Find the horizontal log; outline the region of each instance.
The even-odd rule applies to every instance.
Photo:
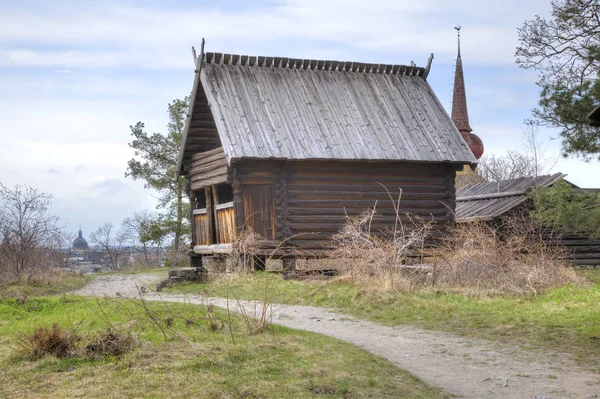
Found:
[[[598,259],[582,259],[578,260],[576,260],[573,262],[577,265],[582,266],[600,266],[600,260]]]
[[[203,152],[208,149],[212,149],[216,145],[220,145],[220,139],[216,130],[217,129],[199,129],[190,129],[189,134],[186,141],[186,151],[188,152],[192,151],[192,146],[200,144],[210,143],[212,144],[210,148],[204,148],[195,152]]]
[[[224,156],[216,158],[216,156],[212,156],[211,159],[205,159],[193,161],[190,164],[190,171],[195,171],[202,172],[208,170],[220,168],[227,167],[227,162]]]
[[[595,259],[599,261],[600,261],[600,252],[571,252],[571,257],[575,259]]]
[[[321,208],[315,208],[293,207],[289,206],[288,209],[290,216],[303,216],[303,215],[316,217],[325,216],[336,216],[336,215],[344,217],[347,215],[350,217],[356,217],[371,208],[328,208],[324,210]],[[377,215],[395,215],[395,211],[393,207],[383,207],[378,205],[376,209]],[[445,216],[447,212],[446,208],[440,208],[435,210],[427,211],[426,215],[441,216]],[[407,213],[415,213],[413,212],[406,212],[402,209],[401,216]],[[419,213],[423,213],[421,209]]]
[[[390,174],[409,174],[417,176],[422,176],[436,174],[451,173],[449,169],[444,165],[425,163],[395,162],[384,161],[380,162],[356,161],[343,162],[345,161],[317,162],[291,162],[285,165],[291,175],[310,175],[315,176],[330,173],[344,173],[350,175],[357,170],[361,174],[365,174],[369,173],[381,175]]]
[[[192,156],[192,160],[197,161],[195,160],[207,159],[213,157],[225,157],[225,155],[224,151],[222,147],[218,147],[204,152],[203,153],[195,154]]]
[[[226,182],[227,175],[221,175],[213,178],[201,180],[199,181],[192,181],[191,184],[191,189],[193,190],[197,190],[210,186]]]
[[[288,197],[292,200],[316,199],[335,200],[362,199],[367,199],[398,202],[398,193],[390,193],[378,191],[306,191],[288,190]],[[407,200],[449,200],[449,193],[445,192],[431,193],[417,193],[405,190],[401,194],[400,203]],[[353,188],[347,186],[347,190]]]
[[[578,239],[574,239],[570,240],[562,238],[552,237],[553,240],[562,245],[569,246],[600,246],[600,241],[594,240]]]
[[[397,187],[401,187],[409,185],[421,187],[424,186],[445,186],[446,180],[440,177],[401,177],[396,175],[390,176],[381,176],[361,175],[351,176],[347,174],[341,174],[339,175],[332,174],[316,177],[307,177],[289,176],[288,181],[289,185],[300,184],[326,185],[333,184],[343,184],[352,185],[359,184],[363,185],[366,183],[381,185],[391,190]]]
[[[192,183],[200,183],[209,180],[214,180],[225,181],[227,177],[227,175],[226,171],[218,171],[218,173],[208,173],[201,175],[195,174],[197,175],[191,175],[191,173],[189,178]]]
[[[303,223],[328,224],[334,223],[341,224],[347,224],[347,218],[343,215],[296,215],[291,213],[288,217],[289,222],[301,224]],[[387,215],[377,215],[372,219],[371,224],[374,226],[389,226],[393,227],[396,221],[395,215],[389,214]],[[422,217],[424,222],[445,222],[449,220],[446,215],[434,217],[428,215]],[[411,219],[401,214],[399,218],[400,223],[411,224]]]
[[[211,119],[199,120],[194,119],[190,124],[190,128],[212,128],[216,129],[216,125],[214,121],[211,116]]]
[[[223,244],[201,245],[195,245],[193,249],[194,253],[203,255],[222,254],[229,254],[233,252],[233,245],[229,243]]]
[[[338,191],[379,192],[387,195],[387,191],[378,184],[374,182],[369,184],[347,184],[347,182],[340,181],[339,184],[306,184],[288,183],[288,190],[291,192],[296,191],[300,192],[315,191],[329,191],[334,192]],[[407,185],[402,186],[403,193],[409,192],[422,193],[448,193],[448,188],[444,183],[439,185],[427,186],[419,185],[415,186]],[[397,190],[393,191],[388,189],[392,197],[396,198],[398,194]]]
[[[322,199],[315,199],[309,200],[288,198],[288,207],[308,208],[312,207],[329,208],[336,208],[340,209],[347,208],[360,208],[365,209],[372,208],[375,204],[376,200],[368,199],[350,199],[346,200],[330,201]],[[413,210],[419,210],[419,212],[423,212],[424,208],[426,210],[434,211],[445,207],[440,201],[430,200],[405,200],[400,202],[400,211],[404,213],[410,209]],[[393,208],[394,204],[390,201],[377,201],[377,208]]]

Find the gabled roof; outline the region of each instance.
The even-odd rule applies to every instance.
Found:
[[[471,152],[425,79],[429,69],[408,66],[268,57],[253,57],[215,53],[206,53],[201,60],[180,157],[179,174],[187,174],[191,154],[222,146],[228,163],[243,159],[406,161],[469,164],[477,162]]]
[[[561,173],[557,173],[552,175],[547,175],[535,177],[527,177],[495,182],[476,183],[463,187],[456,192],[456,204],[455,219],[459,222],[464,222],[472,220],[490,220],[500,216],[527,200],[529,191],[537,186],[549,187],[567,175]]]

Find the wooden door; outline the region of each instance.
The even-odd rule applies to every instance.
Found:
[[[196,240],[195,245],[212,245],[212,230],[210,224],[210,219],[206,209],[196,209],[193,211],[194,219],[194,224]]]
[[[270,184],[258,185],[242,185],[242,193],[244,209],[244,214],[246,218],[245,225],[263,238],[268,239],[275,239],[274,195],[274,186]]]

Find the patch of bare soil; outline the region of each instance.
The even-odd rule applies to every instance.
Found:
[[[272,323],[323,334],[351,343],[383,357],[411,373],[429,385],[443,388],[447,393],[466,398],[534,398],[538,399],[577,398],[600,398],[600,375],[578,366],[565,354],[523,350],[519,348],[484,340],[460,337],[450,334],[411,327],[386,327],[322,308],[272,304],[269,310]],[[82,295],[138,297],[139,288],[156,282],[162,277],[154,275],[125,275],[121,276],[102,276],[76,293]],[[210,304],[220,307],[227,307],[227,300],[222,298],[207,298],[199,296],[164,295],[149,291],[143,295],[145,300]],[[229,307],[234,311],[244,307],[249,314],[260,314],[260,303],[229,300]]]

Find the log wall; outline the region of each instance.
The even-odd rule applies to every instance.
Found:
[[[323,162],[243,161],[234,165],[235,174],[241,185],[241,194],[244,200],[244,214],[248,218],[246,202],[258,197],[255,190],[265,190],[265,186],[273,186],[273,193],[274,237],[279,241],[287,239],[287,243],[307,250],[325,249],[330,243],[330,239],[346,222],[346,216],[353,217],[376,205],[378,214],[372,223],[372,232],[378,232],[393,229],[396,219],[393,202],[397,199],[401,187],[400,214],[409,213],[436,222],[436,235],[453,220],[453,211],[455,206],[454,169],[451,165],[439,164],[411,163]],[[255,218],[253,222],[255,230],[269,231],[269,226],[259,226]],[[403,222],[410,223],[409,218],[402,216]],[[264,218],[265,222],[272,223],[271,219]]]
[[[205,187],[225,182],[227,179],[227,161],[222,147],[205,152],[195,154],[191,156],[191,164],[189,174],[190,181],[192,190],[199,190]]]
[[[577,266],[586,267],[600,267],[600,240],[591,240],[588,236],[579,234],[563,234],[558,237],[557,243],[566,247],[570,254],[570,258]]]

